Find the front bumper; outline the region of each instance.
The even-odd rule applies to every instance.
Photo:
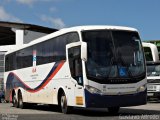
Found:
[[[99,108],[114,107],[118,107],[116,106],[121,107],[132,106],[143,105],[147,103],[147,89],[144,91],[139,93],[124,95],[104,95],[96,94],[92,94],[88,91],[85,88],[85,99],[86,107],[95,107]]]
[[[147,92],[147,97],[150,98],[160,98],[160,92]]]

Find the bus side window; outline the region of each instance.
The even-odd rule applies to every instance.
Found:
[[[83,82],[82,77],[83,79],[82,74],[82,63],[80,55],[81,54],[80,50],[80,46],[76,47],[74,47],[69,49],[68,52],[69,63],[71,75],[77,82],[79,85],[83,85]]]

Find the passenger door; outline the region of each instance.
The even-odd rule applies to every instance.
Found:
[[[74,102],[76,106],[82,106],[84,104],[83,95],[84,97],[83,81],[82,65],[81,54],[81,46],[79,45],[71,45],[67,47],[68,51],[68,59],[70,71],[71,75],[72,81],[74,84],[74,96],[75,100],[74,98],[75,101]]]

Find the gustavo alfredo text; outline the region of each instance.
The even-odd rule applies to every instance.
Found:
[[[119,115],[119,119],[123,120],[123,119],[127,120],[125,119],[132,120],[130,119],[135,120],[133,119],[138,120],[147,120],[145,119],[155,120],[160,119],[160,115],[124,115],[126,116],[122,115]]]

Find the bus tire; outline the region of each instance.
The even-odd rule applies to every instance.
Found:
[[[67,114],[70,112],[70,108],[67,104],[67,101],[65,93],[63,92],[61,96],[60,103],[60,105],[62,113]]]
[[[19,106],[18,107],[18,102],[16,96],[16,94],[14,93],[12,98],[12,102],[13,106],[18,108]]]
[[[18,97],[18,104],[19,108],[24,109],[25,107],[25,103],[23,102],[23,98],[21,92],[19,92]]]
[[[108,110],[109,114],[114,115],[118,114],[120,107],[108,107]]]

